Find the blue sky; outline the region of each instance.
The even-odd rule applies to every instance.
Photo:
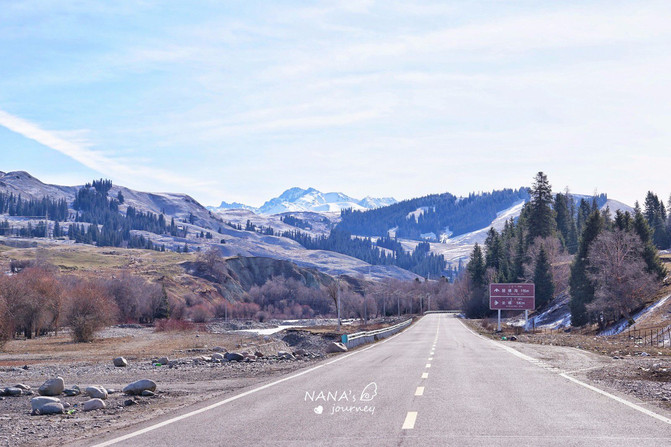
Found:
[[[631,204],[651,189],[666,199],[670,193],[671,139],[671,2],[640,1],[439,1],[361,1],[306,2],[208,1],[123,1],[93,2],[45,0],[4,2],[0,14],[0,171],[26,170],[48,183],[80,184],[100,176],[139,190],[186,192],[208,206],[224,200],[258,205],[292,186],[314,187],[323,191],[340,191],[359,198],[367,195],[403,198],[448,191],[456,194],[529,185],[536,171],[545,170],[555,189],[587,194],[597,191]]]

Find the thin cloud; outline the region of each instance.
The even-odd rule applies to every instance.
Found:
[[[56,132],[44,130],[37,125],[0,109],[0,125],[24,137],[35,141],[46,147],[50,148],[67,156],[87,167],[105,175],[132,182],[135,178],[141,178],[145,180],[154,180],[169,185],[177,182],[190,184],[195,189],[200,189],[207,191],[206,187],[209,183],[200,182],[155,168],[147,168],[131,166],[132,163],[125,164],[100,153],[88,147],[86,142],[73,142],[58,135],[68,134],[70,132]],[[76,131],[74,135],[81,135],[82,131]]]

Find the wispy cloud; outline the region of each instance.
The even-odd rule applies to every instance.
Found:
[[[88,141],[81,137],[89,131],[51,131],[43,129],[38,125],[4,111],[0,109],[0,125],[24,137],[35,141],[46,147],[50,148],[67,156],[87,167],[107,176],[124,181],[135,183],[137,178],[148,180],[158,181],[164,185],[171,185],[176,182],[189,184],[192,188],[205,190],[207,186],[211,186],[210,182],[199,181],[149,166],[145,167],[135,165],[132,160],[120,161],[93,149]]]

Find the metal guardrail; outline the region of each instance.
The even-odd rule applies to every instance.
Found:
[[[342,334],[342,343],[349,349],[364,344],[373,342],[390,336],[396,333],[410,325],[412,321],[412,317],[410,319],[390,327],[385,328],[372,331],[366,331],[349,334]]]
[[[440,313],[447,314],[459,314],[463,312],[460,310],[432,310],[430,311],[426,311],[425,310],[424,315],[433,314],[442,314]]]

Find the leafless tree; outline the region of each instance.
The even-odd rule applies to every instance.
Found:
[[[10,338],[13,331],[12,320],[6,300],[2,294],[0,294],[0,350],[4,345]],[[0,279],[0,289],[3,287],[1,283],[5,282]]]
[[[632,312],[638,308],[655,293],[658,284],[654,276],[646,271],[646,265],[642,257],[644,247],[639,237],[633,233],[620,230],[616,230],[612,232],[606,232],[598,236],[591,246],[588,256],[592,270],[588,275],[595,285],[595,300],[587,306],[589,311],[602,315],[605,320],[613,320],[622,316],[629,318]]]
[[[72,330],[74,342],[84,342],[91,341],[98,330],[115,321],[117,316],[118,309],[114,300],[104,283],[101,281],[92,281],[80,280],[68,293],[68,299],[66,317],[68,323]]]

